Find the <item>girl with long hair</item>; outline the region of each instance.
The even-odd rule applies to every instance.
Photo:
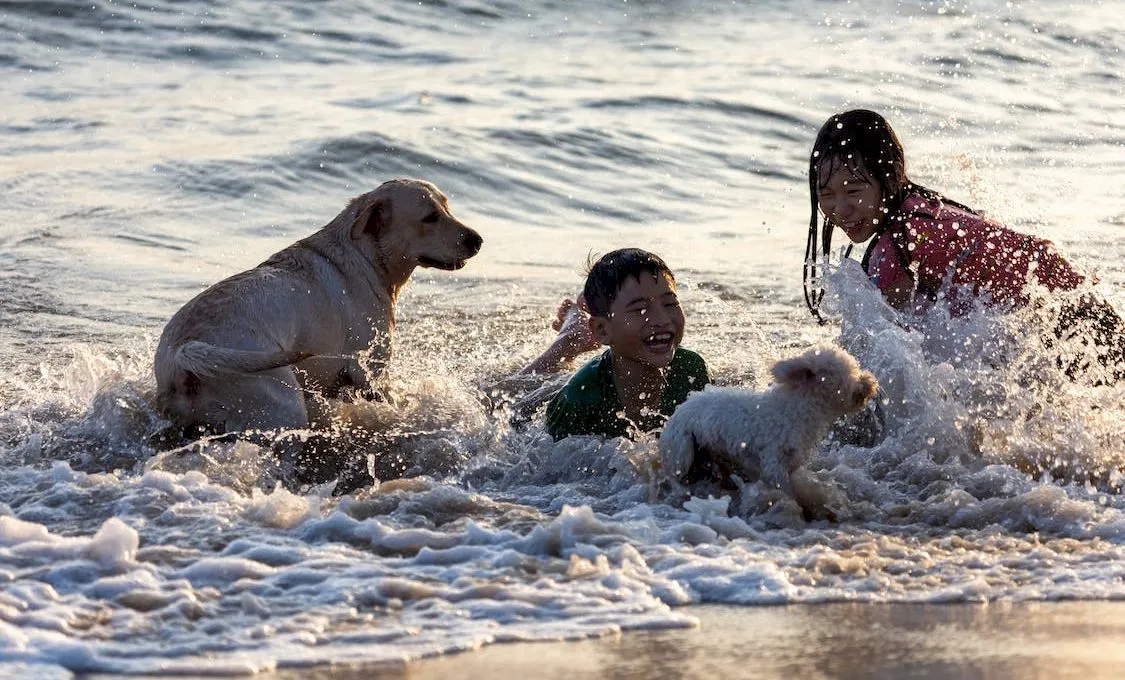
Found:
[[[908,178],[903,146],[885,118],[874,111],[858,109],[831,116],[821,127],[810,154],[809,181],[811,212],[804,268],[805,303],[820,322],[819,304],[824,293],[819,286],[820,269],[828,262],[834,230],[840,229],[854,245],[868,243],[860,264],[890,304],[903,312],[919,312],[941,300],[948,304],[952,315],[962,314],[978,301],[993,309],[1008,311],[1028,304],[1030,284],[1036,283],[1051,291],[1075,290],[1086,279],[1047,240],[1010,229]],[[1101,364],[1112,370],[1116,379],[1125,378],[1125,346],[1122,320],[1108,303],[1089,293],[1075,303],[1065,305],[1053,332],[1056,339],[1082,333]],[[1066,367],[1070,376],[1083,368],[1081,361]]]

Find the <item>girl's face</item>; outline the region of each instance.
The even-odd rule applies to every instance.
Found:
[[[818,200],[819,208],[832,226],[843,231],[853,243],[863,243],[875,234],[885,214],[885,202],[883,198],[883,188],[879,182],[863,171],[862,164],[856,164],[855,168],[850,167],[836,156],[824,160],[818,169]]]

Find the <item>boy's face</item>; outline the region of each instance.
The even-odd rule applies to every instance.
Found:
[[[666,276],[642,273],[639,278],[626,278],[609,310],[609,317],[594,316],[590,319],[591,329],[598,341],[611,347],[618,358],[634,361],[658,368],[665,368],[670,364],[677,348],[682,340],[685,319],[672,282]]]

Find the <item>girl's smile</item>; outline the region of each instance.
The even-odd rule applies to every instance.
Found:
[[[877,231],[885,212],[881,185],[862,171],[862,166],[852,167],[838,158],[827,158],[821,165],[818,173],[820,180],[818,204],[822,212],[833,226],[842,230],[853,243],[861,243],[871,238]]]

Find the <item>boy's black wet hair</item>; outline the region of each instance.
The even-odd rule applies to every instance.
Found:
[[[654,276],[665,276],[673,285],[675,281],[673,273],[660,257],[650,252],[636,248],[625,248],[606,253],[589,267],[583,292],[590,314],[594,316],[608,317],[610,308],[626,280],[630,278],[639,279],[642,274],[650,274]]]

